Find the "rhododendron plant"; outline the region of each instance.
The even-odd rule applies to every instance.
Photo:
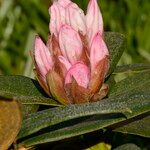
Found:
[[[77,103],[92,102],[101,99],[106,96],[108,90],[108,86],[104,82],[109,66],[109,53],[103,37],[103,22],[101,13],[98,4],[96,0],[90,0],[88,6],[86,16],[84,13],[76,4],[69,0],[57,0],[59,1],[54,1],[53,5],[49,9],[50,19],[49,30],[50,28],[50,33],[47,44],[44,43],[39,36],[36,36],[35,41],[35,46],[33,54],[34,61],[35,67],[35,72],[37,76],[39,82],[49,96],[53,96],[56,100],[63,104],[72,104]]]
[[[28,11],[22,17],[22,11],[17,15],[19,19],[8,17],[11,11],[6,15],[0,19],[6,27],[4,31],[4,41],[2,41],[2,50],[7,44],[10,50],[18,46],[18,35],[20,31],[22,36],[22,30],[16,30],[18,26],[18,21],[24,24],[21,29],[27,28],[27,32],[19,43],[23,50],[31,44],[28,42],[32,37],[33,33],[27,25],[27,17],[34,18],[28,22],[35,25],[39,28],[39,24],[42,29],[40,34],[44,35],[46,28],[44,28],[46,24],[50,31],[48,37],[47,42],[43,42],[39,35],[36,35],[34,43],[34,49],[31,53],[34,65],[34,70],[36,79],[31,78],[31,70],[30,60],[26,59],[24,71],[24,75],[0,75],[0,150],[4,150],[8,149],[15,150],[44,149],[113,149],[117,150],[128,149],[148,149],[149,145],[150,130],[149,126],[150,118],[150,64],[139,64],[117,65],[126,47],[126,39],[124,35],[110,31],[104,32],[102,15],[98,4],[98,0],[84,0],[78,1],[84,9],[87,1],[87,11],[84,13],[72,0],[52,0],[53,2],[49,9],[50,21],[48,26],[44,11],[46,3],[43,1],[21,1],[16,7],[25,8],[29,5]],[[6,31],[12,19],[14,31],[17,37],[11,41],[5,37]],[[9,63],[0,59],[0,62],[7,65],[0,65],[7,70]],[[106,10],[117,13],[109,9],[112,7],[108,4]],[[14,66],[20,58],[9,64]],[[22,52],[17,49],[13,55],[19,52],[22,57]],[[8,5],[6,1],[2,3],[2,7]],[[27,44],[22,44],[26,38]],[[14,6],[12,14],[16,10]],[[136,146],[138,140],[141,143]],[[122,27],[126,25],[121,22]],[[112,1],[113,6],[115,1]],[[10,58],[9,55],[6,59]]]

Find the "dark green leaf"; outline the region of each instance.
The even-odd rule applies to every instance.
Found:
[[[127,111],[131,111],[130,110],[127,105],[123,102],[118,102],[120,103],[113,101],[111,102],[107,101],[103,101],[99,102],[74,105],[67,106],[63,107],[60,107],[49,109],[42,111],[38,112],[34,114],[29,115],[28,118],[23,121],[22,129],[19,135],[19,138],[21,138],[31,134],[38,131],[43,128],[65,121],[81,117],[89,116],[93,115],[104,114],[115,113]]]
[[[28,77],[20,76],[5,76],[1,75],[0,78],[0,96],[5,98],[12,99],[16,99],[22,103],[23,104],[36,104],[53,105],[59,105],[56,101],[52,99],[47,97],[44,93],[44,92],[41,88],[37,81],[29,78]]]
[[[150,68],[150,64],[131,64],[127,65],[117,66],[114,72],[115,73],[120,73],[133,71],[137,72],[135,71],[140,71],[149,70]]]
[[[150,137],[150,113],[143,115],[139,117],[134,118],[126,122],[127,121],[122,122],[115,127],[114,131],[125,133],[133,134],[142,136],[146,137]]]
[[[149,71],[145,71],[145,72],[134,74],[134,76],[127,78],[120,82],[116,83],[114,88],[116,92],[112,92],[111,90],[111,97],[107,99],[103,99],[102,101],[95,103],[88,104],[89,105],[91,106],[91,110],[90,114],[86,111],[84,110],[87,109],[87,104],[84,104],[79,106],[78,105],[74,105],[74,107],[77,106],[77,108],[81,108],[85,113],[85,114],[80,115],[80,111],[78,109],[74,110],[74,114],[71,116],[70,114],[73,110],[71,106],[65,107],[66,110],[70,108],[71,109],[70,113],[65,113],[63,112],[64,108],[60,111],[60,108],[55,109],[51,110],[52,111],[54,111],[54,112],[51,113],[49,112],[48,118],[43,118],[48,115],[46,114],[47,115],[41,113],[44,116],[40,117],[40,113],[39,113],[39,117],[38,119],[38,114],[33,115],[33,117],[31,114],[31,120],[29,116],[29,120],[24,120],[23,126],[22,130],[20,134],[21,136],[25,136],[32,133],[33,131],[35,132],[42,129],[43,128],[53,125],[56,125],[55,126],[49,127],[51,132],[40,134],[42,135],[36,136],[23,142],[24,143],[28,145],[32,145],[45,142],[49,142],[62,139],[67,138],[74,136],[79,135],[90,132],[107,127],[114,124],[137,116],[147,112],[150,110],[150,90],[149,85],[150,87],[149,78]],[[104,113],[106,115],[101,115],[101,111],[105,109],[110,113],[111,113],[112,109],[112,106],[110,106],[114,103],[119,108],[118,104],[123,104],[125,108],[127,108],[133,112],[131,113],[124,113],[125,116],[118,114],[108,114]],[[69,123],[62,122],[69,120],[77,118],[78,117],[79,119],[75,121],[74,120],[70,121],[70,125]],[[95,106],[99,111],[95,112],[94,111]],[[60,123],[62,124],[58,127],[54,127],[58,125],[54,124],[57,124]],[[91,115],[93,115],[93,117],[85,118],[85,117]],[[36,127],[34,126],[34,122],[36,122]],[[138,83],[138,87],[134,88]],[[105,107],[101,106],[105,104]],[[54,116],[49,115],[54,114]],[[106,105],[108,108],[106,109]],[[55,112],[54,110],[55,110],[58,110]],[[48,123],[48,119],[50,120]],[[46,124],[46,126],[42,125]],[[59,115],[59,117],[56,116]],[[119,110],[117,111],[120,112]],[[33,121],[33,125],[32,124]]]
[[[145,113],[149,111],[150,99],[150,95],[149,91],[144,92],[146,93],[140,92],[133,92],[127,95],[125,95],[119,96],[115,98],[111,98],[103,100],[103,103],[107,103],[108,106],[112,101],[117,101],[118,103],[125,102],[128,106],[128,108],[132,110],[132,113],[126,113],[124,111],[124,115],[120,114],[105,114],[97,115],[99,114],[87,117],[81,118],[74,120],[69,121],[71,122],[64,122],[60,124],[50,127],[49,128],[45,133],[38,133],[32,137],[19,144],[23,144],[27,146],[27,147],[30,146],[48,142],[56,141],[75,136],[83,134],[107,127],[114,124],[139,115]],[[31,125],[31,121],[24,120],[24,124],[26,121],[26,123],[24,127],[26,126],[28,129]],[[40,118],[38,122],[37,119],[35,124],[35,128],[37,128],[40,121]],[[22,128],[21,134],[25,134],[26,130]],[[42,119],[40,123],[44,123],[44,119]],[[67,117],[70,116],[69,114]],[[47,117],[45,120],[48,119]],[[58,120],[57,123],[59,122]]]
[[[37,111],[39,107],[39,105],[29,104],[25,104],[23,105],[22,106],[22,110],[24,118],[25,117],[32,113],[38,112]]]
[[[114,78],[115,75],[113,74],[111,74],[107,80],[106,79],[105,83],[108,84],[109,90],[110,92],[111,88],[113,88],[113,87],[116,83],[116,82]]]
[[[119,60],[122,55],[124,50],[125,50],[126,40],[124,36],[122,34],[113,32],[105,32],[105,41],[109,50],[110,54],[110,66],[108,74],[109,75],[113,72]]]
[[[133,76],[127,78],[117,83],[111,90],[109,96],[111,97],[115,97],[117,95],[121,95],[125,93],[127,94],[130,93],[134,93],[134,91],[140,92],[142,97],[146,91],[150,93],[150,70],[147,70],[133,75]],[[117,131],[124,132],[128,133],[135,134],[147,137],[150,137],[150,132],[147,130],[150,130],[150,129],[148,129],[150,126],[147,122],[148,122],[148,118],[140,118],[140,120],[138,119],[139,117],[139,116],[135,118],[121,123],[121,125],[118,124],[116,125],[120,127],[116,129]],[[148,110],[150,110],[150,105],[147,106]],[[122,125],[123,127],[120,126]],[[137,103],[136,101],[135,103]],[[145,120],[145,124],[144,122]],[[141,104],[142,106],[142,103]]]
[[[114,85],[109,92],[109,97],[115,96],[117,95],[121,95],[130,91],[140,90],[138,91],[140,91],[144,89],[145,87],[146,86],[149,90],[150,88],[150,70],[149,70],[135,74],[134,75],[124,79],[124,80],[121,81]]]

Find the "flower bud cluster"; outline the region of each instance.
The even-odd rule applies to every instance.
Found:
[[[96,101],[98,97],[102,98],[106,96],[108,89],[108,87],[104,84],[104,80],[109,67],[109,53],[106,45],[103,38],[103,21],[99,6],[98,5],[97,0],[90,0],[88,6],[86,16],[84,13],[77,5],[70,0],[57,0],[53,2],[53,5],[49,8],[50,20],[49,28],[50,30],[50,34],[46,45],[39,36],[36,36],[35,41],[35,46],[33,54],[34,63],[35,67],[35,72],[39,82],[48,95],[52,96],[58,101],[62,104],[66,105],[67,104],[82,103]]]

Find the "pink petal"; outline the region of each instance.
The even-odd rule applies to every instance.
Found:
[[[49,50],[43,42],[39,36],[36,36],[35,43],[35,48],[34,52],[35,60],[39,69],[39,72],[40,70],[42,76],[45,77],[45,76],[50,69],[52,68],[53,64],[52,57]]]
[[[49,27],[51,34],[53,34],[57,37],[58,37],[58,33],[60,29],[60,28],[65,22],[65,8],[58,3],[59,2],[54,2],[54,3],[49,9],[50,18],[50,22]]]
[[[61,26],[65,24],[71,25],[74,30],[82,32],[84,35],[86,32],[86,28],[85,17],[84,13],[76,4],[69,0],[57,0],[59,1],[54,1],[53,5],[49,8],[49,13],[51,17],[50,19],[50,23],[49,27],[51,34],[55,34],[56,38],[58,36],[58,32],[59,32]]]
[[[72,66],[69,70],[66,76],[65,80],[65,84],[71,83],[73,78],[75,79],[78,85],[83,87],[86,88],[87,88],[89,83],[90,77],[90,71],[88,67],[83,63],[82,62],[78,62]]]
[[[97,32],[100,32],[101,36],[103,33],[103,22],[102,15],[100,11],[100,9],[98,5],[97,0],[90,0],[90,2],[89,2],[87,11],[86,20],[87,31],[90,45],[91,45],[91,43],[93,39],[93,38]]]
[[[66,7],[71,3],[73,3],[69,0],[58,0],[58,2],[61,6]]]
[[[72,27],[72,28],[78,32],[79,31],[83,33],[84,34],[86,34],[86,30],[85,17],[83,10],[78,7],[75,3],[71,3],[66,9],[66,23]]]
[[[69,62],[73,64],[80,59],[82,52],[82,48],[83,48],[80,36],[79,36],[78,32],[77,32],[69,26],[67,25],[63,25],[60,30],[59,37],[59,42],[61,51],[64,57],[69,60]]]
[[[69,70],[71,68],[71,64],[70,63],[65,57],[61,56],[58,57],[58,58],[60,62],[64,65],[67,70]]]
[[[91,70],[93,71],[96,67],[97,65],[100,61],[101,60],[107,55],[109,55],[109,53],[106,45],[100,33],[97,33],[93,39],[90,52],[90,56]]]

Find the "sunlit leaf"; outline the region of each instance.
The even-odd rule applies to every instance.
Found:
[[[5,100],[1,98],[0,101],[0,150],[4,150],[8,149],[10,145],[14,142],[15,142],[15,139],[21,127],[22,118],[21,113],[20,106],[17,101],[13,100],[14,101],[9,100]]]
[[[104,143],[99,143],[95,145],[90,147],[90,148],[85,149],[87,150],[111,150],[111,145]]]

